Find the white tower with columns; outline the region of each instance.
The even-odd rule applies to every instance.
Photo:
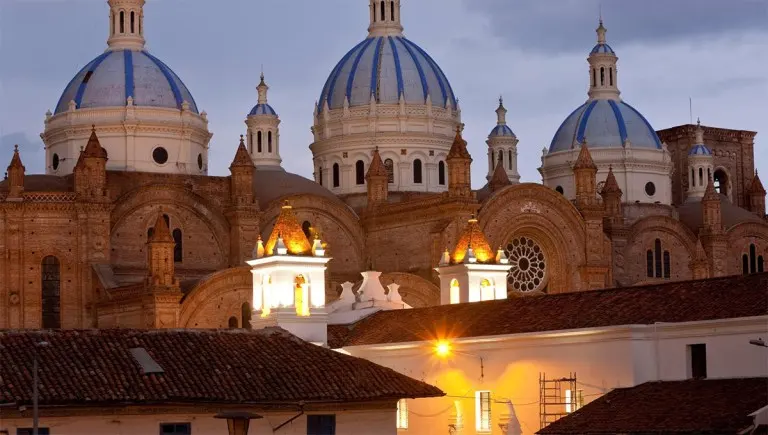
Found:
[[[606,36],[607,30],[604,26],[601,18],[597,30],[597,45],[588,58],[590,69],[590,86],[588,94],[590,99],[603,99],[620,100],[620,92],[618,88],[617,71],[617,64],[618,58],[614,52],[610,49],[604,49],[607,47]]]
[[[145,42],[143,20],[144,22],[143,7],[146,0],[109,0],[108,3],[110,7],[110,35],[108,39],[108,46],[112,49],[125,49],[140,50],[144,48]]]
[[[694,144],[691,148],[688,155],[689,178],[687,196],[687,201],[700,201],[705,194],[709,179],[713,176],[714,168],[713,157],[711,151],[704,143],[704,131],[699,120],[697,120],[697,124]]]
[[[266,244],[259,238],[254,254],[255,259],[247,262],[252,267],[253,281],[253,306],[254,314],[251,321],[252,326],[257,329],[278,326],[306,341],[322,345],[327,345],[327,333],[328,315],[326,311],[325,288],[325,272],[329,259],[326,255],[319,238],[310,243],[306,237],[294,214],[291,206],[286,203],[283,207],[270,236]]]
[[[488,173],[486,179],[491,180],[497,164],[501,163],[510,181],[514,184],[519,183],[520,177],[518,170],[517,156],[518,156],[517,148],[518,140],[515,134],[507,124],[506,118],[507,110],[503,104],[503,98],[499,97],[499,106],[496,110],[497,118],[497,124],[490,133],[486,142],[488,146]]]
[[[279,151],[279,128],[280,120],[276,111],[268,103],[267,94],[269,87],[265,82],[264,75],[262,72],[260,82],[257,88],[258,94],[258,104],[254,106],[246,120],[247,132],[248,149],[254,164],[257,168],[262,167],[279,167],[282,162]]]

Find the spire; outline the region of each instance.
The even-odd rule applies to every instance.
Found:
[[[503,97],[499,97],[499,106],[496,110],[497,116],[497,125],[501,126],[502,125],[506,125],[506,116],[507,110],[504,106],[503,103]]]
[[[369,37],[386,36],[402,36],[403,28],[401,24],[401,17],[400,13],[401,7],[401,0],[369,0],[370,16]]]
[[[755,174],[749,189],[751,194],[766,195],[766,191],[761,181],[757,170],[755,170]]]
[[[450,259],[456,264],[464,262],[467,257],[474,256],[478,263],[492,263],[496,260],[496,255],[479,226],[476,218],[472,217],[467,223],[459,239]]]
[[[368,173],[366,174],[366,178],[375,177],[388,177],[388,173],[386,168],[380,156],[379,150],[377,146],[374,151],[372,160],[369,167]]]
[[[599,25],[597,29],[596,28],[597,38],[597,43],[600,44],[605,44],[606,42],[606,37],[607,29],[604,27],[602,17],[600,17],[599,21]]]
[[[497,161],[496,167],[490,180],[489,181],[489,187],[492,193],[504,187],[512,184],[503,166],[503,161]]]
[[[585,169],[589,169],[598,170],[591,156],[586,140],[585,140],[581,146],[580,152],[574,166],[574,170]]]
[[[447,159],[461,158],[466,159],[472,159],[467,149],[467,142],[463,140],[462,133],[462,125],[458,125],[456,131],[456,135],[453,143],[447,156]]]
[[[267,94],[269,87],[265,82],[265,77],[263,71],[260,76],[260,82],[257,87],[258,95],[258,104],[267,104]]]
[[[245,136],[241,135],[239,145],[232,163],[230,166],[230,170],[237,167],[244,167],[253,168],[253,162],[247,150],[245,144],[244,137]]]
[[[381,203],[385,203],[388,198],[389,173],[381,158],[377,147],[376,146],[366,177],[368,206],[373,207]]]
[[[303,230],[298,222],[291,205],[286,201],[282,208],[268,240],[265,246],[266,255],[270,256],[278,253],[277,248],[285,247],[287,254],[304,256],[311,255],[312,247]]]
[[[720,202],[720,198],[714,187],[714,182],[711,176],[708,181],[704,195],[701,202],[715,201]]]
[[[168,226],[165,220],[165,218],[161,210],[157,217],[154,227],[154,229],[148,241],[150,243],[175,243]]]
[[[86,146],[81,156],[87,158],[98,158],[107,159],[107,152],[101,145],[96,133],[95,125],[92,125],[92,131]]]
[[[22,163],[18,149],[18,145],[14,145],[14,153],[11,161],[7,169],[7,173],[9,189],[9,196],[14,197],[20,197],[24,189],[25,168]]]
[[[110,7],[110,24],[109,22],[110,35],[107,42],[110,50],[119,50],[123,49],[138,50],[143,50],[145,45],[144,30],[144,19],[143,8],[146,0],[107,0]]]
[[[616,178],[611,167],[609,167],[609,172],[606,179],[605,183],[601,192],[601,195],[605,196],[610,194],[614,194],[618,193],[619,197],[623,193],[618,184]]]
[[[10,163],[8,167],[8,169],[10,173],[11,169],[20,169],[24,172],[25,168],[22,163],[19,152],[18,147],[18,145],[14,145],[14,151],[11,162]]]

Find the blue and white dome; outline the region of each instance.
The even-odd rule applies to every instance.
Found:
[[[613,49],[606,43],[597,43],[593,48],[590,53],[591,54],[608,54],[615,55],[615,53]]]
[[[698,144],[693,146],[689,152],[688,156],[712,156],[711,152],[707,146],[702,144]]]
[[[549,153],[571,150],[578,143],[582,143],[586,140],[590,148],[622,148],[628,139],[631,148],[662,149],[662,145],[655,131],[642,114],[628,104],[620,100],[606,99],[592,99],[580,106],[566,118],[557,131],[549,148]]]
[[[318,107],[322,111],[326,102],[331,110],[344,107],[345,98],[349,98],[349,107],[368,105],[371,100],[371,94],[375,95],[377,103],[388,104],[395,104],[399,102],[399,95],[403,94],[406,104],[425,104],[428,95],[431,99],[433,105],[445,107],[449,102],[452,107],[456,108],[456,98],[445,75],[435,61],[422,49],[404,37],[398,35],[370,36],[361,42],[346,54],[333,70],[321,92]]]
[[[493,128],[488,137],[516,137],[516,136],[509,126],[505,125],[498,125],[494,128]]]
[[[265,115],[278,116],[276,112],[271,105],[265,103],[263,104],[258,104],[252,108],[248,116],[261,115]]]
[[[105,52],[87,64],[69,83],[58,102],[55,113],[67,112],[70,101],[74,101],[79,109],[105,107],[122,107],[127,105],[127,98],[132,97],[134,106],[155,107],[181,109],[184,102],[189,103],[189,110],[198,113],[194,98],[179,77],[164,63],[144,50],[118,49]]]

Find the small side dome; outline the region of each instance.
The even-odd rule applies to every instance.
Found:
[[[260,115],[267,115],[278,116],[276,112],[273,107],[268,104],[258,104],[250,111],[249,116]]]
[[[494,127],[490,133],[488,137],[498,137],[502,136],[509,137],[517,137],[508,125],[499,125]]]
[[[593,48],[590,53],[591,54],[608,54],[615,55],[615,53],[613,49],[606,43],[597,43]]]
[[[711,156],[712,154],[708,147],[706,145],[700,144],[696,144],[698,145],[693,146],[689,152],[688,156]]]

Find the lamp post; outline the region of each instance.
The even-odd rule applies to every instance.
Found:
[[[453,353],[456,354],[470,356],[479,359],[480,365],[481,376],[480,378],[482,383],[484,376],[484,358],[478,355],[462,351],[458,351],[454,350],[450,342],[442,340],[436,343],[434,347],[434,352],[438,357],[442,358],[446,358]]]
[[[264,418],[260,415],[242,411],[227,411],[215,415],[214,418],[227,420],[228,431],[228,435],[248,435],[250,420],[259,419]]]
[[[38,410],[39,394],[39,390],[38,386],[39,382],[38,365],[38,350],[47,347],[50,343],[42,341],[35,344],[35,348],[33,354],[33,435],[39,435],[39,414]]]

